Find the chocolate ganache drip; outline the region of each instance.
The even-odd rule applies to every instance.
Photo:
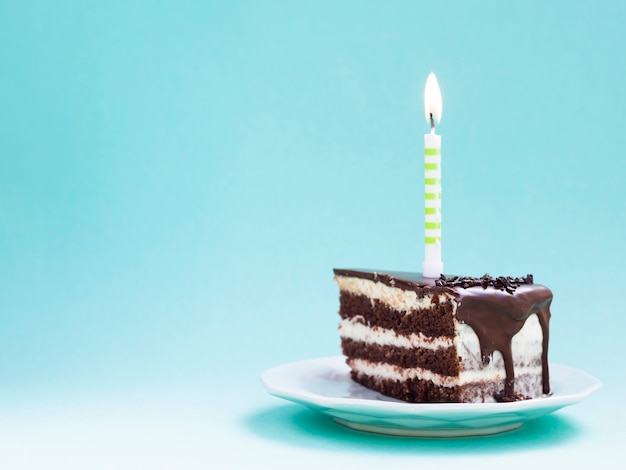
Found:
[[[506,375],[504,396],[499,398],[503,400],[515,399],[514,385],[515,377],[513,364],[512,339],[522,328],[527,320],[532,314],[536,314],[543,334],[542,343],[542,367],[543,393],[550,393],[548,362],[547,358],[548,350],[550,307],[552,299],[552,292],[544,286],[534,285],[532,274],[522,278],[499,277],[495,278],[486,275],[479,278],[448,278],[444,276],[435,282],[439,287],[452,287],[459,297],[459,305],[457,311],[458,320],[469,325],[476,333],[479,339],[483,362],[489,362],[495,350],[500,351],[504,360]]]

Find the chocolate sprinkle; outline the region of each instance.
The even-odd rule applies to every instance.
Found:
[[[491,277],[488,273],[480,277],[456,276],[452,276],[448,277],[442,274],[439,279],[435,280],[435,285],[439,287],[460,287],[465,289],[472,287],[481,287],[485,289],[490,286],[497,289],[513,294],[516,289],[521,285],[526,284],[533,284],[533,275],[529,274],[524,277],[517,277],[515,278],[508,276]]]

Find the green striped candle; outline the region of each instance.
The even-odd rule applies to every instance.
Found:
[[[441,95],[435,75],[431,73],[428,78],[425,91],[425,102],[426,118],[431,124],[431,132],[424,135],[424,139],[425,211],[425,252],[423,266],[423,276],[429,278],[438,278],[443,272],[443,264],[441,256],[441,209],[442,203],[441,196],[442,192],[441,177],[441,136],[435,133],[435,120],[439,122],[442,109]]]

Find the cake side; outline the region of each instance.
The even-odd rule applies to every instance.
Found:
[[[503,316],[500,306],[511,302],[500,298],[498,289],[488,287],[478,292],[454,286],[437,285],[433,280],[426,280],[416,273],[380,273],[369,271],[336,269],[335,277],[340,289],[340,333],[342,350],[346,356],[354,380],[368,387],[390,396],[412,402],[449,402],[490,401],[517,393],[529,397],[542,396],[544,381],[542,375],[542,325],[534,311],[526,315],[515,309],[516,327],[511,343],[512,352],[489,349],[469,324],[473,319],[471,304],[483,296],[493,301],[482,302],[480,311],[483,316]],[[528,299],[536,297],[525,292],[513,302],[517,307],[526,308]],[[512,374],[507,367],[509,361],[512,366]],[[481,330],[483,337],[489,333]]]
[[[390,396],[411,402],[460,401],[460,391],[455,382],[459,366],[454,340],[454,327],[452,315],[454,297],[445,289],[418,284],[410,286],[395,287],[394,277],[384,279],[359,277],[337,270],[341,273],[334,276],[340,288],[340,317],[339,330],[342,350],[351,369],[352,377],[356,382]]]

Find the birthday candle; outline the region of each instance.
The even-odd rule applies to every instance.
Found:
[[[427,121],[431,124],[430,133],[424,135],[425,212],[425,253],[423,265],[423,276],[429,278],[438,278],[443,272],[443,264],[441,254],[441,196],[442,192],[441,177],[441,136],[435,133],[435,121],[440,122],[442,111],[442,99],[438,83],[434,73],[430,73],[427,80],[425,90],[425,113]]]

